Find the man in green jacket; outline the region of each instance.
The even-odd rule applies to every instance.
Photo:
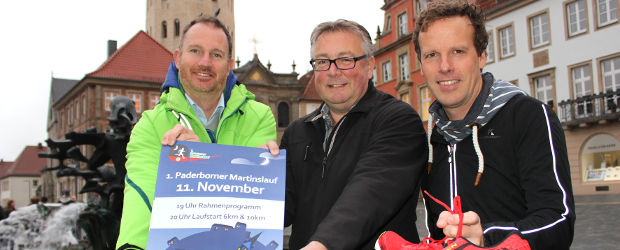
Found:
[[[231,70],[233,66],[231,35],[218,19],[201,17],[193,21],[184,29],[179,48],[174,53],[174,61],[171,65],[162,88],[160,102],[153,110],[145,111],[140,120],[133,129],[127,149],[127,170],[123,212],[117,245],[117,249],[146,249],[160,152],[162,145],[171,145],[177,140],[186,140],[253,147],[269,145],[270,149],[277,151],[275,120],[269,107],[254,100],[254,95],[238,82]]]

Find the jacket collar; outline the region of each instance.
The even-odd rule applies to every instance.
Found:
[[[491,73],[486,72],[482,74],[483,84],[482,90],[476,98],[472,106],[463,120],[450,121],[443,107],[437,100],[433,102],[429,108],[429,112],[438,129],[438,132],[444,136],[445,140],[454,145],[473,133],[471,125],[477,124],[480,127],[485,126],[501,109],[510,99],[517,95],[526,95],[526,93],[517,87],[503,80],[495,79]]]

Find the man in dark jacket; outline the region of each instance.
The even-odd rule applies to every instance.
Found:
[[[414,33],[415,49],[428,85],[436,100],[429,109],[432,118],[429,122],[431,142],[429,160],[432,164],[421,187],[454,209],[453,198],[460,195],[464,214],[462,229],[462,236],[479,245],[489,245],[501,242],[511,233],[520,233],[534,249],[568,249],[573,239],[575,216],[569,165],[564,134],[560,122],[551,108],[539,101],[528,96],[516,86],[494,78],[490,73],[480,74],[486,62],[485,50],[488,39],[482,10],[474,4],[463,1],[434,1],[419,15]],[[445,211],[443,207],[427,199],[426,206],[428,218],[427,222],[432,238],[456,237],[459,226],[459,216]],[[431,121],[436,124],[432,129]]]
[[[281,147],[287,149],[287,171],[285,221],[286,226],[293,224],[289,246],[293,249],[371,249],[381,233],[387,230],[395,231],[411,241],[419,242],[415,225],[419,178],[424,171],[427,151],[425,132],[419,116],[411,106],[374,88],[370,81],[375,63],[371,39],[367,31],[359,24],[344,20],[319,24],[311,34],[311,53],[315,87],[324,102],[317,110],[293,122],[286,130],[282,139]]]

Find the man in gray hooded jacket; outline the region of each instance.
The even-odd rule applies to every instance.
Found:
[[[564,135],[560,122],[551,108],[538,100],[528,96],[516,86],[494,78],[490,73],[480,74],[486,62],[485,50],[488,39],[484,24],[484,16],[482,10],[474,4],[463,1],[433,1],[418,17],[414,34],[415,49],[420,60],[422,71],[431,92],[437,100],[430,106],[429,133],[429,167],[427,176],[423,179],[422,188],[454,209],[453,198],[460,195],[464,215],[462,223],[462,236],[480,246],[497,244],[513,233],[521,234],[534,249],[568,249],[573,239],[575,216],[569,165]],[[456,237],[459,226],[459,216],[445,211],[443,207],[427,199],[426,205],[428,227],[432,238]]]

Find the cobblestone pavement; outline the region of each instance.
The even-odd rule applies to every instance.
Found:
[[[594,195],[575,196],[575,208],[577,216],[575,224],[575,233],[571,249],[620,249],[620,194],[598,194]],[[425,216],[422,202],[418,203],[417,212],[418,219],[416,223],[420,237],[426,237],[427,231],[424,222]]]
[[[577,216],[575,226],[575,235],[571,249],[620,249],[619,243],[620,241],[620,194],[604,194],[600,195],[575,196],[575,206]]]

